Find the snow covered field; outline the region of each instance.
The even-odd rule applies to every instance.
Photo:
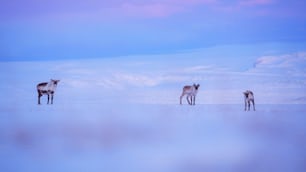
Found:
[[[214,50],[212,54],[206,49],[193,52],[169,55],[143,56],[77,60],[0,62],[0,98],[0,172],[144,172],[247,172],[306,172],[306,89],[305,74],[306,52],[271,55],[247,56],[233,61],[232,58],[214,58],[221,52],[220,56],[231,57],[229,53]],[[50,78],[61,80],[56,91],[53,105],[46,105],[46,95],[41,98],[42,105],[38,106],[36,85],[41,82],[48,82]],[[183,85],[201,83],[196,101],[197,106],[188,106],[184,97],[184,105],[180,106],[179,101]],[[244,112],[243,92],[248,88],[254,92],[257,111]],[[235,47],[227,47],[234,52]]]
[[[0,171],[13,172],[35,172],[100,171],[147,171],[158,172],[229,171],[237,172],[254,171],[302,172],[306,170],[306,109],[305,105],[257,105],[257,111],[243,112],[243,105],[209,105],[201,104],[194,106],[171,104],[166,105],[122,104],[105,104],[97,102],[85,102],[60,104],[55,101],[54,105],[43,105],[39,106],[32,102],[25,102],[21,105],[1,105],[0,110],[0,150]]]

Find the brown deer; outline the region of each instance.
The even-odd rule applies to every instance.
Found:
[[[51,79],[50,82],[46,82],[40,83],[37,85],[38,98],[38,102],[39,106],[41,104],[40,101],[41,96],[46,95],[48,96],[48,99],[47,104],[49,104],[50,97],[51,95],[51,104],[53,104],[53,98],[57,85],[60,80],[55,80]]]
[[[182,100],[183,96],[187,95],[187,97],[186,98],[189,105],[195,105],[195,101],[197,92],[198,92],[198,88],[200,87],[200,84],[194,84],[191,86],[188,85],[183,87],[183,91],[180,97],[180,104],[182,104]]]
[[[255,110],[255,104],[254,95],[252,91],[248,90],[244,91],[246,92],[243,92],[245,100],[245,111],[248,111],[246,110],[250,111],[250,108],[252,102],[254,112]]]

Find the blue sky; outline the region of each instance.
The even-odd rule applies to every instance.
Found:
[[[233,1],[211,0],[151,0],[147,1],[133,0],[98,1],[94,0],[85,1],[81,0],[45,0],[41,1],[33,0],[5,0],[0,2],[0,27],[1,41],[0,57],[1,61],[15,60],[48,60],[94,58],[122,56],[128,55],[177,53],[183,50],[203,48],[232,44],[245,44],[278,42],[285,43],[304,43],[306,39],[306,16],[304,12],[306,5],[304,1],[295,0],[291,1],[275,0],[237,0]]]

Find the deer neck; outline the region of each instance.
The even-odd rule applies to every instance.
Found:
[[[51,82],[48,84],[48,90],[52,90],[55,91],[57,86],[58,85]]]

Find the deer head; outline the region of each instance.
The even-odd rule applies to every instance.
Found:
[[[57,85],[60,80],[57,80],[51,79],[51,83],[54,83],[52,84]]]

